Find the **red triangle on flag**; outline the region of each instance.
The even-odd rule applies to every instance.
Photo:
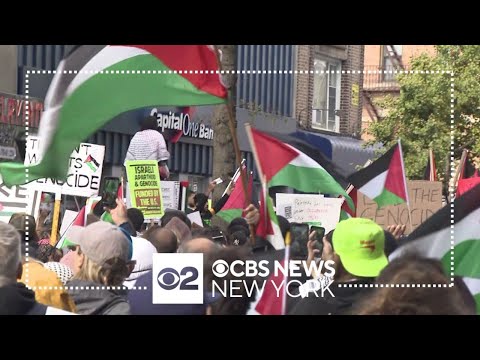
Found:
[[[251,132],[255,148],[256,153],[260,155],[259,159],[261,170],[266,177],[267,183],[283,168],[300,154],[294,149],[285,145],[284,143],[253,128],[251,128]],[[270,155],[274,154],[274,156]]]
[[[392,156],[388,170],[384,188],[407,202],[408,196],[405,184],[406,174],[404,173],[404,169],[402,156],[401,149],[399,145],[397,145]]]

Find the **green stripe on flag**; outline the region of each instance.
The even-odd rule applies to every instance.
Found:
[[[378,196],[373,199],[377,204],[379,208],[383,206],[402,204],[405,203],[405,200],[401,198],[384,188],[383,192]]]
[[[51,144],[47,149],[41,163],[35,166],[29,167],[29,181],[48,177],[60,179],[65,179],[68,171],[68,163],[69,157],[75,147],[105,125],[116,116],[127,111],[152,106],[179,106],[212,105],[225,103],[225,99],[211,95],[200,90],[179,74],[163,74],[163,71],[171,70],[158,59],[150,54],[136,56],[120,62],[104,70],[114,71],[131,70],[156,70],[158,74],[122,74],[100,73],[95,75],[84,82],[67,97],[60,111],[58,126],[54,131]],[[23,164],[13,163],[2,164],[2,174],[5,183],[22,184],[26,183],[25,171],[18,171],[24,168]]]
[[[480,240],[473,239],[462,241],[462,242],[454,247],[454,274],[458,276],[474,278],[480,278],[480,263],[479,259],[480,253]],[[449,251],[444,254],[441,260],[445,271],[448,275],[451,273],[451,252]]]
[[[242,216],[243,209],[228,209],[227,210],[223,210],[217,213],[216,215],[220,217],[224,220],[229,223],[234,219]]]

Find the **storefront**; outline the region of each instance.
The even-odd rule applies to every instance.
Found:
[[[37,131],[43,109],[43,101],[35,98],[28,98],[28,107],[26,106],[27,102],[27,97],[20,95],[16,95],[4,93],[0,93],[0,161],[10,160],[13,161],[23,161],[25,154],[25,126],[28,114],[28,123],[30,132],[34,133]]]

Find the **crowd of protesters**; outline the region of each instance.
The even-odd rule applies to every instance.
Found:
[[[8,224],[0,222],[0,314],[46,314],[50,312],[87,315],[173,315],[177,314],[204,315],[240,315],[249,313],[256,296],[243,289],[242,297],[214,296],[206,285],[203,304],[152,304],[153,253],[204,253],[205,285],[212,279],[211,264],[220,258],[230,263],[236,260],[281,258],[284,250],[275,250],[266,240],[257,237],[253,246],[250,240],[251,226],[256,226],[260,219],[258,207],[251,204],[244,210],[243,217],[237,218],[223,228],[205,223],[203,228],[193,225],[185,212],[174,210],[167,211],[159,223],[146,228],[142,213],[137,209],[127,209],[123,201],[118,199],[116,208],[109,210],[113,223],[106,222],[90,213],[86,227],[72,227],[69,236],[70,246],[60,250],[39,238],[34,217],[24,214],[14,214]],[[408,254],[389,262],[388,257],[395,249],[405,227],[397,226],[384,230],[370,219],[353,218],[341,222],[323,238],[323,249],[321,254],[316,253],[314,232],[310,237],[307,261],[333,260],[335,265],[335,286],[331,289],[334,296],[311,293],[304,297],[288,298],[287,314],[297,315],[362,314],[476,314],[475,302],[460,277],[455,279],[456,286],[431,288],[417,287],[379,287],[374,284],[448,284],[449,280],[439,261]],[[287,238],[290,230],[288,220],[278,217],[283,236]],[[367,240],[372,247],[366,249],[358,244]],[[200,207],[205,207],[201,198]]]
[[[69,246],[59,249],[49,243],[50,229],[37,228],[36,224],[42,224],[48,213],[41,212],[38,221],[28,214],[13,214],[8,224],[0,222],[0,314],[22,315],[65,314],[96,315],[242,315],[251,314],[258,294],[246,291],[250,280],[246,277],[235,296],[215,294],[209,285],[215,277],[211,265],[221,258],[229,264],[237,261],[237,271],[241,272],[239,260],[282,260],[285,254],[284,250],[275,250],[267,240],[252,234],[260,219],[259,204],[251,204],[244,209],[242,217],[236,218],[227,224],[214,225],[214,218],[228,200],[233,188],[229,186],[223,197],[209,209],[207,202],[215,186],[213,181],[205,194],[188,190],[186,212],[175,210],[166,211],[159,224],[149,224],[148,229],[141,210],[127,208],[120,198],[113,209],[94,208],[87,218],[85,227],[72,227],[69,232]],[[293,315],[330,315],[353,314],[384,315],[411,314],[476,314],[475,300],[460,277],[455,277],[455,286],[449,286],[449,277],[445,274],[440,261],[419,257],[414,254],[407,254],[389,262],[389,256],[404,240],[405,226],[388,227],[388,232],[369,219],[353,218],[339,222],[336,228],[325,235],[321,252],[316,246],[315,231],[311,232],[305,249],[290,235],[290,223],[279,215],[278,220],[283,239],[292,239],[291,258],[312,262],[332,260],[335,268],[334,281],[336,286],[321,296],[318,289],[303,296],[288,296],[285,313]],[[157,253],[202,253],[204,257],[204,304],[152,304],[153,255]],[[162,181],[168,178],[170,174],[167,164],[169,156],[163,136],[157,131],[155,117],[147,117],[141,124],[141,128],[131,141],[125,160],[139,160],[152,159],[157,160]],[[192,223],[187,215],[196,211],[200,212],[203,227]],[[324,274],[304,274],[302,281],[307,282],[314,276],[321,279]],[[104,210],[109,211],[111,222],[101,216]],[[415,286],[423,284],[438,284],[446,286],[431,287]],[[298,294],[300,288],[292,288],[289,292]],[[271,298],[269,302],[279,302],[279,298]]]

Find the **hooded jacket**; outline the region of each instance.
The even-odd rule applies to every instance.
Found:
[[[17,283],[19,282],[0,287],[0,315],[46,315],[47,306],[38,303],[35,299],[35,293],[29,289],[22,283]]]
[[[126,298],[126,293],[122,292],[122,290],[107,290],[105,286],[93,282],[74,279],[67,283],[69,293],[75,303],[78,314],[87,315],[130,315],[130,306]],[[78,289],[72,289],[72,287],[78,287]],[[101,287],[97,291],[96,287]],[[89,287],[89,289],[85,289],[85,287]],[[91,288],[95,286],[95,290]]]
[[[329,288],[334,295],[333,298],[328,291],[325,291],[322,298],[320,289],[315,294],[310,292],[309,296],[299,300],[292,310],[289,313],[289,315],[338,315],[347,314],[352,310],[352,306],[356,304],[362,297],[369,294],[374,289],[372,288],[358,287],[359,284],[369,284],[373,283],[373,280],[358,280],[342,284],[356,284],[356,287],[338,287],[339,282],[334,282]]]

